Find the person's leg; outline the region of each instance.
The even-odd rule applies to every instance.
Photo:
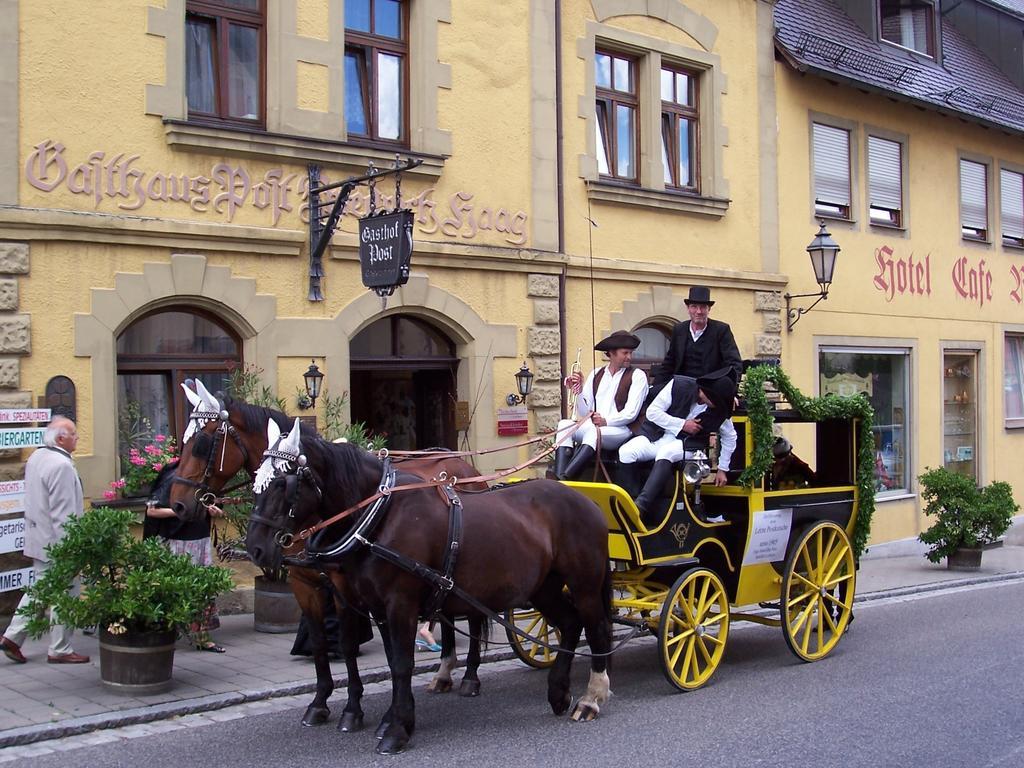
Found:
[[[574,440],[578,440],[578,445],[570,461],[559,479],[574,479],[580,476],[585,466],[594,458],[597,439],[597,429],[591,421],[586,421],[579,427],[574,435]]]
[[[574,442],[576,439],[578,430],[574,430],[571,436],[566,437],[566,432],[573,426],[575,422],[571,420],[561,420],[558,424],[555,440],[561,440],[561,444],[556,448],[555,452],[554,465],[551,471],[552,475],[552,479],[564,479],[565,472],[573,453]]]

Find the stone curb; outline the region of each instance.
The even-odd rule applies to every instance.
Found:
[[[61,722],[21,727],[0,732],[0,748],[30,744],[101,730],[157,721],[175,717],[212,711],[248,702],[309,693],[315,691],[315,682],[289,683],[266,688],[218,694],[114,712],[69,719]],[[994,582],[1024,580],[1024,570],[1011,573],[972,577],[880,590],[856,596],[855,603],[864,603],[890,598]],[[389,669],[382,667],[360,674],[364,683],[374,683],[390,679]],[[516,657],[511,650],[484,652],[481,662],[486,663],[508,660]],[[439,668],[439,661],[415,665],[413,674],[418,675],[435,671]],[[337,677],[334,684],[341,689],[345,686],[346,677]]]

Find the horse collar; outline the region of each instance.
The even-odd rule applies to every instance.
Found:
[[[306,547],[307,555],[313,558],[340,558],[352,552],[357,548],[371,543],[371,537],[386,509],[391,495],[391,490],[397,485],[397,473],[392,466],[390,458],[386,457],[382,463],[382,477],[378,489],[380,496],[368,506],[341,541],[323,550],[315,549],[315,542],[327,529],[316,534],[307,541]]]

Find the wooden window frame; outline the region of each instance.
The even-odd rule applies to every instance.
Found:
[[[266,125],[267,89],[267,29],[266,0],[259,0],[258,11],[251,11],[226,5],[212,0],[186,0],[186,27],[188,18],[197,18],[214,24],[214,67],[216,74],[215,91],[216,113],[198,112],[188,107],[187,113],[189,122],[196,122],[261,128]],[[258,29],[259,51],[259,73],[258,82],[259,110],[255,120],[229,116],[230,88],[227,66],[229,30],[231,24]],[[186,72],[186,101],[188,81]]]
[[[640,185],[639,150],[641,127],[638,88],[639,62],[637,58],[612,49],[603,49],[599,48],[595,50],[594,65],[596,71],[597,58],[602,55],[628,62],[630,73],[630,87],[628,92],[613,89],[616,83],[614,63],[611,69],[612,87],[607,88],[595,85],[595,104],[596,126],[599,133],[604,131],[605,144],[608,154],[608,173],[599,175],[603,179],[631,185]],[[633,172],[631,176],[624,176],[619,173],[618,164],[618,135],[615,129],[615,113],[618,106],[629,107],[632,111],[632,140],[633,144],[632,161]],[[602,119],[602,106],[604,110],[604,119]]]
[[[668,156],[670,181],[666,181],[666,188],[690,193],[699,194],[701,177],[700,158],[701,153],[700,94],[701,73],[674,63],[663,62],[659,74],[659,86],[661,72],[686,75],[690,89],[689,105],[684,105],[674,102],[661,101],[662,129],[662,141],[665,142],[665,121],[670,121],[668,129],[671,140],[664,148]],[[679,173],[679,122],[682,118],[691,122],[692,130],[691,176],[694,184],[681,184],[678,177]]]
[[[369,134],[354,133],[349,130],[346,116],[345,129],[349,142],[381,147],[409,147],[410,127],[410,46],[409,42],[410,22],[409,2],[401,1],[401,39],[379,36],[372,31],[375,20],[374,6],[377,0],[369,0],[369,14],[371,29],[370,33],[345,28],[345,55],[355,52],[359,54],[360,72],[363,79],[364,108]],[[397,139],[379,137],[378,96],[377,82],[378,58],[381,53],[400,55],[402,81],[400,134]]]

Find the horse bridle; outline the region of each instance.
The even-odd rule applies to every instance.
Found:
[[[215,419],[219,422],[213,434],[203,475],[200,481],[196,481],[176,475],[172,478],[172,483],[179,483],[195,489],[194,493],[197,503],[205,507],[215,504],[218,496],[209,486],[207,481],[213,474],[218,446],[221,446],[221,469],[223,465],[227,436],[231,436],[242,456],[242,465],[251,477],[253,473],[248,467],[249,461],[249,453],[237,431],[230,421],[230,414],[223,406],[218,412],[194,410],[189,418],[193,421],[202,422],[202,426]],[[243,482],[221,489],[221,495],[245,485]]]
[[[275,473],[274,481],[283,478],[285,483],[285,500],[288,505],[288,511],[283,523],[261,515],[261,505],[257,505],[250,517],[250,521],[262,524],[278,532],[275,536],[275,540],[282,549],[287,549],[294,542],[295,505],[298,498],[299,487],[302,482],[308,482],[316,493],[319,501],[323,500],[323,493],[314,471],[306,465],[306,459],[304,455],[295,456],[294,454],[269,449],[263,453],[264,459],[269,458],[281,459],[297,465],[296,472]]]

